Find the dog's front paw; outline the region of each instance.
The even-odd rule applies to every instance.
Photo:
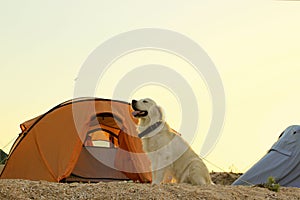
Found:
[[[152,181],[151,185],[154,186],[160,185],[160,182],[156,181]]]

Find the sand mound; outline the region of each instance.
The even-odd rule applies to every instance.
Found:
[[[186,184],[167,184],[152,186],[148,184],[125,182],[95,183],[96,184],[78,183],[54,183],[43,181],[13,180],[0,180],[0,199],[111,199],[192,199],[207,199],[211,200],[218,199],[300,199],[300,189],[294,188],[280,188],[280,192],[273,192],[263,188],[253,187],[222,185],[222,182],[226,184],[232,182],[238,175],[231,173],[212,173],[212,178],[216,183],[216,185],[202,186],[194,186]]]

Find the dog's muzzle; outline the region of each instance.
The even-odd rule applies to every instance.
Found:
[[[144,117],[148,115],[148,112],[144,110],[139,110],[136,105],[137,103],[137,101],[136,100],[132,100],[132,107],[134,111],[132,113],[133,116],[137,118],[142,117]]]

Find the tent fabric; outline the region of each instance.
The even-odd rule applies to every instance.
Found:
[[[102,148],[88,147],[84,147],[81,152],[78,160],[72,172],[73,175],[81,177],[84,177],[91,180],[96,179],[98,178],[96,177],[101,177],[102,181],[103,179],[124,180],[129,180],[129,178],[123,173],[117,170],[110,167],[108,166],[113,166],[114,160],[111,158],[115,158],[116,153],[117,149],[111,148]],[[103,162],[99,162],[99,160],[101,161]]]
[[[266,155],[243,175],[232,184],[235,185],[246,185],[259,184],[266,183],[267,179],[271,176],[275,178],[276,182],[282,186],[291,187],[300,187],[300,125],[294,125],[287,128],[281,135],[277,142],[274,144]]]
[[[91,130],[97,128],[101,130],[107,129],[112,134],[118,138],[118,146],[113,166],[117,171],[122,172],[132,180],[146,181],[151,182],[150,161],[143,155],[141,141],[137,138],[136,125],[136,120],[131,116],[132,109],[128,103],[106,99],[92,98],[81,98],[64,102],[50,110],[46,113],[21,124],[21,128],[22,132],[16,140],[10,151],[7,162],[1,174],[0,178],[17,178],[35,180],[44,180],[58,182],[65,178],[69,177],[76,165],[83,148],[84,144],[92,145],[91,141],[85,141],[89,138],[87,133]],[[85,167],[90,167],[88,162]],[[107,137],[109,139],[114,137]]]

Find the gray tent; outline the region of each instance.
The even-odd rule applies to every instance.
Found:
[[[282,186],[293,187],[300,187],[300,126],[293,125],[287,128],[280,136],[277,142],[274,144],[266,155],[243,175],[232,184],[235,185],[246,185],[259,184],[266,183],[267,179],[271,176],[275,178],[276,182]]]

